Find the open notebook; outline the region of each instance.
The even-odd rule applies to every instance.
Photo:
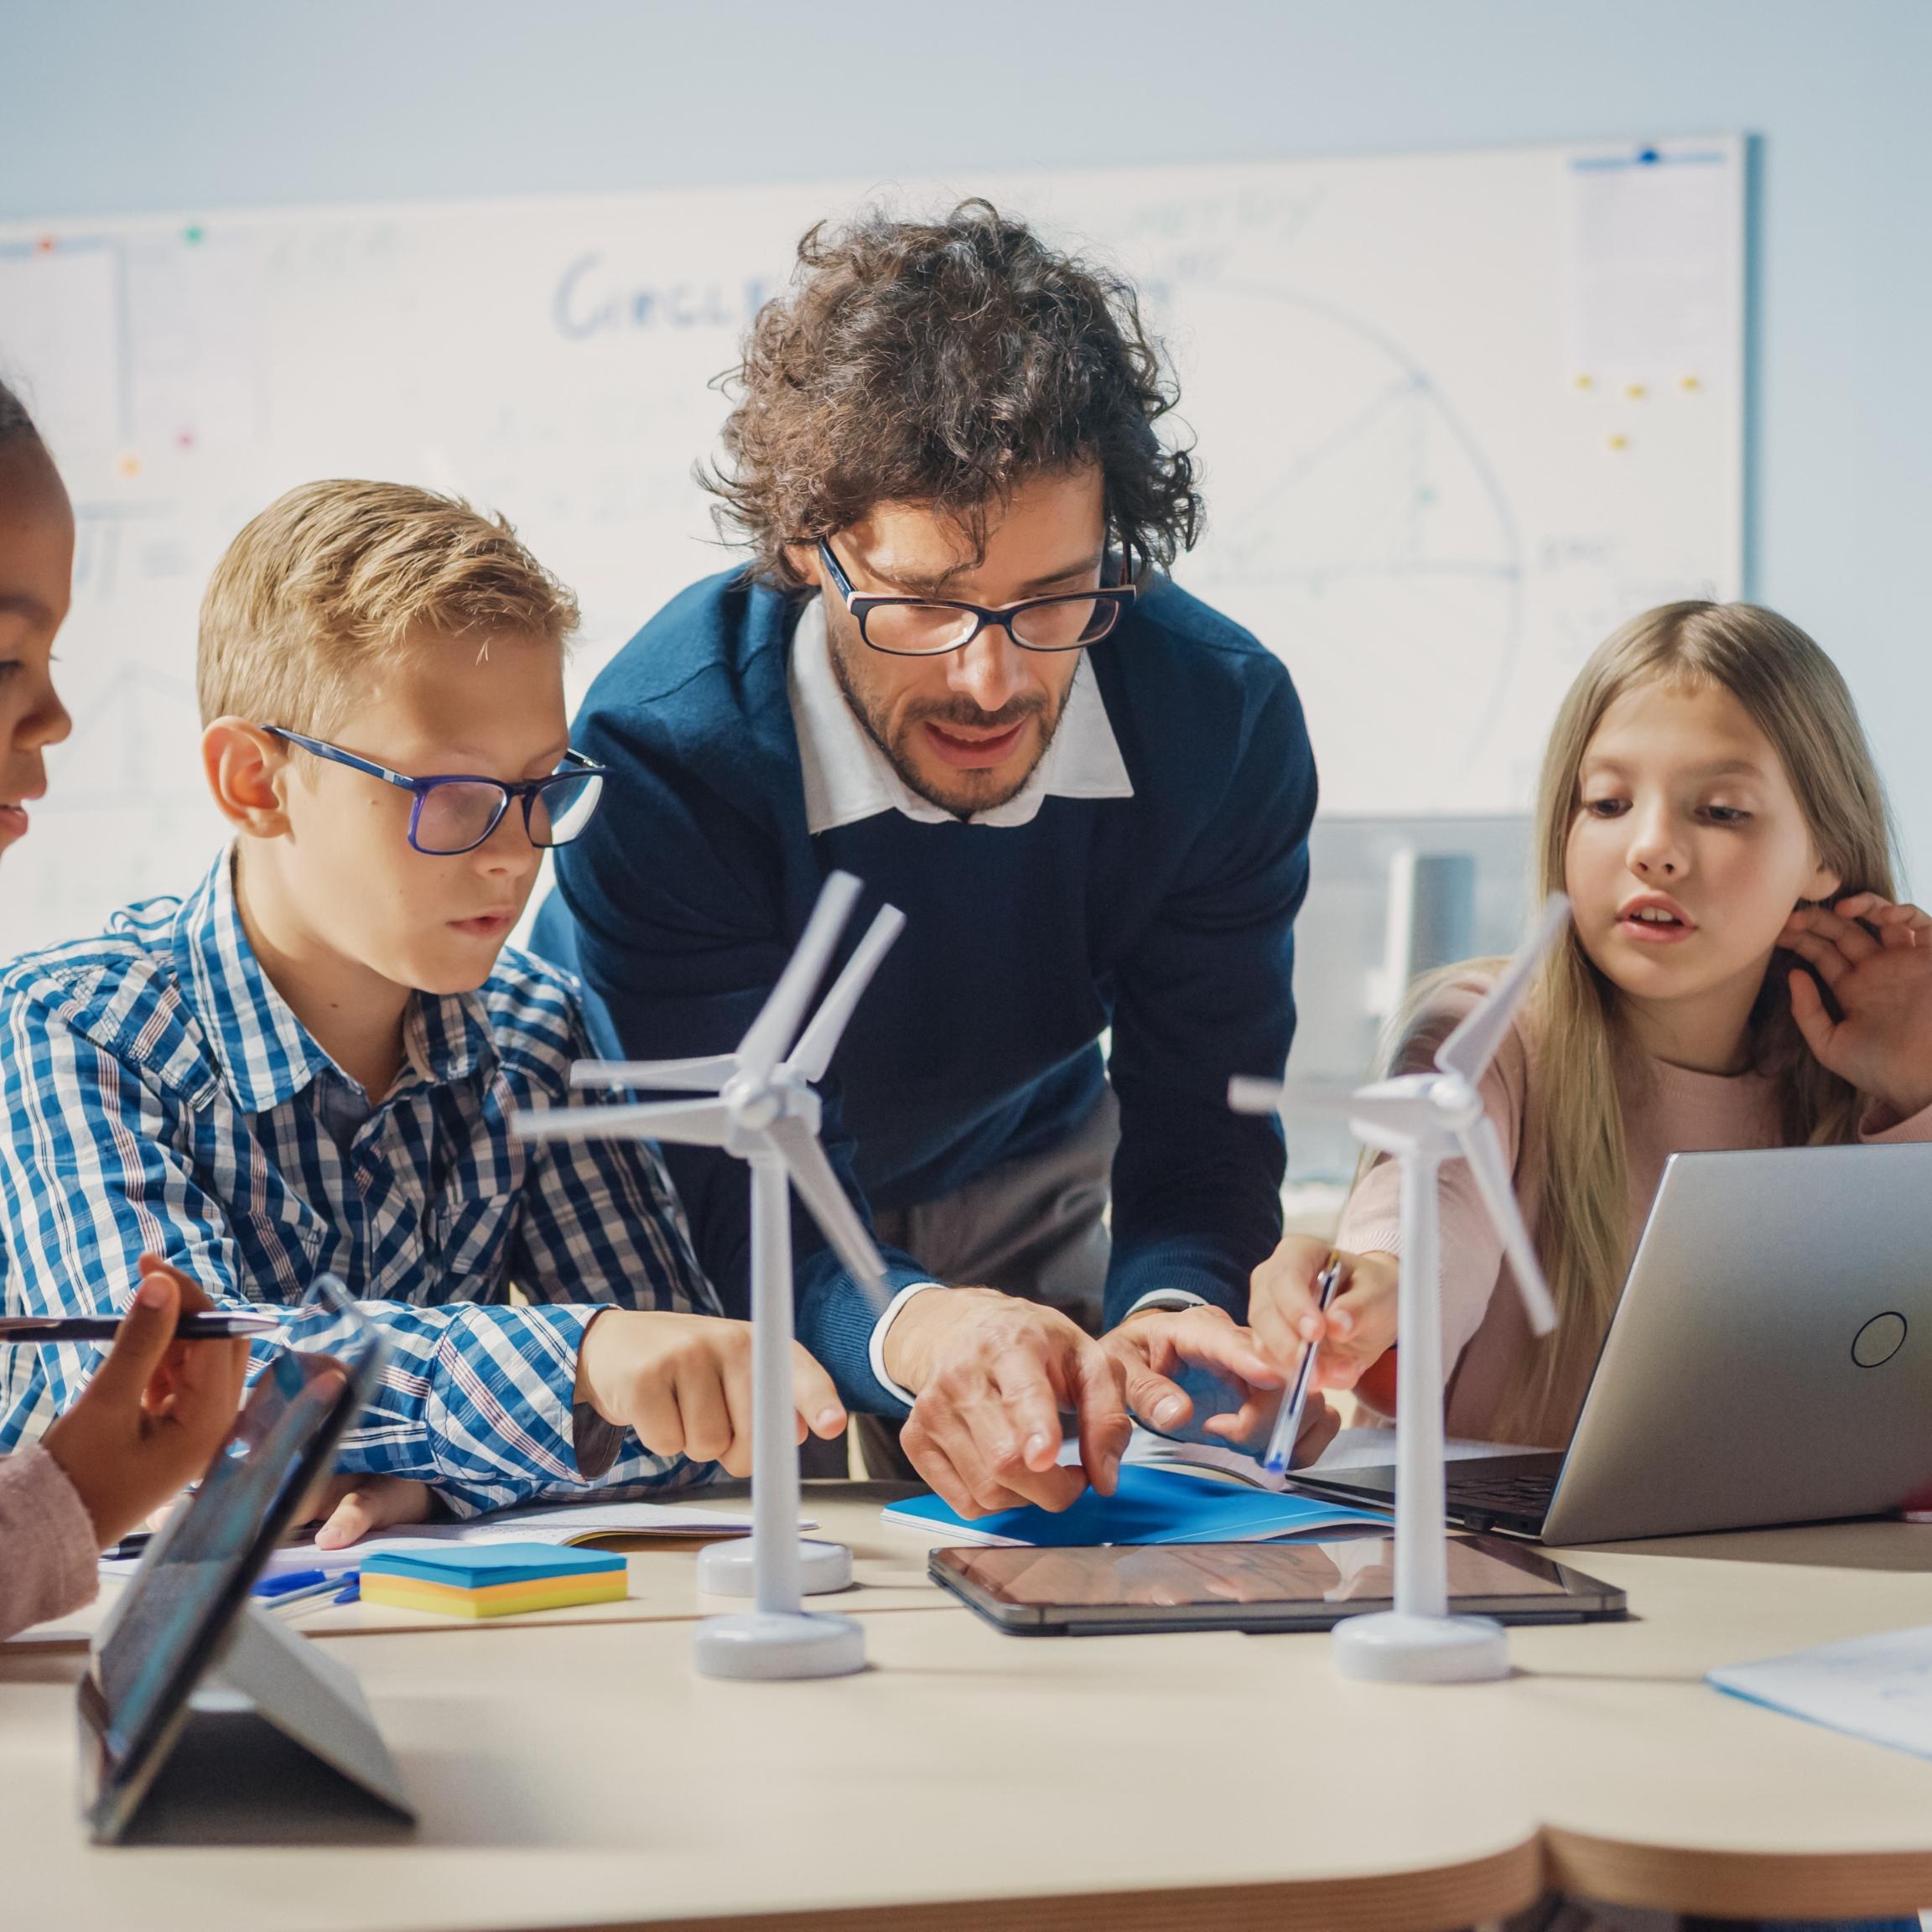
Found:
[[[667,1504],[590,1501],[580,1504],[507,1509],[460,1521],[411,1524],[379,1532],[342,1550],[320,1550],[308,1539],[283,1545],[273,1552],[262,1572],[264,1578],[297,1571],[318,1570],[331,1575],[357,1568],[362,1557],[379,1549],[387,1552],[498,1541],[538,1542],[564,1546],[586,1544],[607,1537],[653,1536],[716,1538],[749,1535],[752,1524],[747,1514]],[[111,1576],[132,1574],[141,1557],[103,1560],[101,1573]],[[816,1528],[815,1522],[801,1518],[801,1529]]]
[[[1184,1471],[1124,1463],[1115,1494],[1109,1498],[1089,1488],[1067,1511],[1054,1513],[1028,1506],[969,1520],[959,1516],[935,1495],[890,1505],[882,1514],[886,1524],[944,1535],[962,1542],[1061,1547],[1121,1544],[1220,1543],[1254,1541],[1353,1524],[1387,1529],[1386,1515],[1292,1495],[1265,1493]]]

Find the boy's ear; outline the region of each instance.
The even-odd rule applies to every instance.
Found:
[[[226,715],[210,723],[205,730],[201,748],[205,776],[217,808],[236,828],[262,839],[284,836],[290,828],[283,796],[289,761],[287,746],[243,719]]]

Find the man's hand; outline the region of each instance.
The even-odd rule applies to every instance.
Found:
[[[1208,1417],[1201,1430],[1258,1455],[1285,1394],[1286,1379],[1259,1349],[1254,1336],[1217,1307],[1201,1306],[1177,1311],[1151,1309],[1130,1317],[1103,1340],[1119,1369],[1134,1414],[1157,1430],[1171,1435],[1192,1418],[1195,1403],[1175,1378],[1188,1369],[1205,1370],[1240,1399],[1237,1409]],[[1311,1394],[1305,1405],[1291,1462],[1301,1467],[1321,1453],[1339,1429],[1339,1418],[1318,1394]]]
[[[106,1358],[80,1397],[45,1432],[44,1445],[82,1498],[102,1547],[112,1543],[203,1473],[233,1423],[245,1382],[249,1349],[247,1339],[177,1342],[174,1338],[179,1313],[207,1310],[212,1304],[190,1279],[152,1255],[143,1255],[137,1292]]]
[[[1176,1378],[1189,1368],[1207,1369],[1239,1398],[1236,1409],[1212,1415],[1201,1426],[1232,1443],[1244,1443],[1256,1434],[1275,1406],[1270,1398],[1284,1386],[1285,1377],[1259,1351],[1252,1335],[1219,1308],[1204,1305],[1175,1310],[1149,1309],[1133,1315],[1103,1338],[1103,1344],[1119,1368],[1130,1408],[1150,1428],[1170,1434],[1187,1423],[1194,1413],[1194,1401]]]
[[[983,1288],[935,1288],[908,1301],[887,1332],[885,1348],[887,1374],[917,1397],[901,1441],[914,1467],[953,1509],[968,1518],[1029,1504],[1062,1511],[1089,1486],[1111,1495],[1131,1427],[1118,1370],[1104,1350],[1062,1313]],[[1077,1415],[1081,1467],[1059,1466],[1062,1411]]]
[[[576,1370],[575,1400],[588,1403],[608,1422],[633,1430],[645,1449],[652,1454],[721,1463],[735,1477],[750,1473],[753,1414],[750,1325],[744,1322],[683,1313],[612,1310],[600,1315],[585,1331]],[[809,1431],[828,1440],[844,1427],[848,1418],[830,1377],[802,1345],[793,1343],[792,1394],[797,1441]]]

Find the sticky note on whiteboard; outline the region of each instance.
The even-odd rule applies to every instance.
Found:
[[[1742,325],[1744,166],[1739,143],[1710,141],[1580,153],[1568,158],[1569,377],[1587,375],[1595,385],[1655,382],[1681,394],[1693,392],[1711,372],[1732,364]]]

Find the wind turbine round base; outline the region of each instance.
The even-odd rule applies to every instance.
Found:
[[[755,1539],[748,1538],[709,1544],[699,1551],[698,1561],[698,1588],[705,1594],[750,1597],[756,1596],[756,1566]],[[797,1545],[801,1593],[808,1596],[835,1592],[849,1588],[853,1580],[853,1563],[849,1549],[840,1544],[801,1538]]]
[[[1502,1624],[1487,1618],[1415,1616],[1396,1612],[1348,1617],[1335,1626],[1332,1639],[1335,1666],[1341,1675],[1355,1679],[1393,1682],[1462,1682],[1493,1680],[1508,1677],[1510,1670],[1507,1633]]]
[[[739,1680],[796,1680],[856,1674],[865,1668],[865,1633],[858,1620],[841,1616],[749,1612],[707,1618],[697,1624],[693,1637],[693,1663],[699,1675]]]

